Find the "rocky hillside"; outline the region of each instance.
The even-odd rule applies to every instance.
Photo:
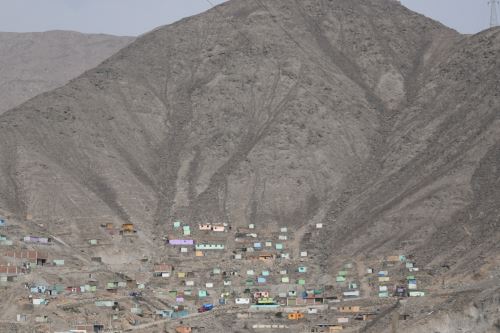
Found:
[[[40,33],[14,33],[0,32],[0,98],[2,102],[0,106],[0,114],[20,104],[37,95],[64,85],[70,80],[87,70],[96,66],[101,62],[134,40],[130,37],[121,37],[105,35],[94,35],[65,31],[51,31]]]
[[[336,265],[336,255],[366,256],[404,251],[413,254],[436,274],[463,281],[473,281],[488,277],[499,262],[500,100],[499,29],[492,29],[473,36],[464,36],[388,0],[233,0],[207,12],[146,34],[108,60],[65,86],[31,100],[0,117],[0,208],[13,215],[43,223],[48,232],[71,230],[64,237],[65,242],[78,242],[99,231],[99,224],[133,222],[140,230],[141,251],[130,256],[154,252],[165,232],[165,224],[177,217],[194,225],[201,222],[225,222],[235,226],[287,225],[300,236],[307,226],[324,223],[321,242],[309,242],[306,232],[300,242],[316,255],[327,277]]]

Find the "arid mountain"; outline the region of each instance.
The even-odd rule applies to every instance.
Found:
[[[134,40],[130,37],[121,37],[105,35],[95,35],[66,31],[51,31],[39,33],[18,33],[0,32],[0,114],[20,104],[37,95],[64,85],[71,79],[94,67]]]
[[[133,222],[141,232],[133,250],[125,256],[119,243],[111,250],[99,252],[105,263],[127,265],[131,259],[154,254],[167,231],[166,225],[178,218],[194,225],[203,222],[225,222],[238,228],[252,223],[259,227],[287,225],[296,235],[296,250],[308,248],[321,268],[318,281],[328,281],[344,257],[362,258],[399,252],[412,253],[437,279],[466,284],[499,277],[500,157],[500,30],[492,29],[473,36],[463,36],[390,0],[233,0],[207,12],[146,34],[112,57],[65,86],[35,98],[0,116],[0,208],[16,217],[42,223],[47,233],[60,234],[66,243],[80,243],[99,232],[100,224]],[[317,223],[325,225],[315,239],[306,230]],[[493,322],[485,320],[480,332],[491,332]],[[379,332],[388,327],[381,324],[372,331]],[[470,309],[461,303],[454,310]]]

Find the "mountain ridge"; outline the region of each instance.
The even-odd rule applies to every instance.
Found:
[[[152,31],[65,86],[35,98],[0,116],[0,207],[21,218],[44,224],[47,232],[72,230],[63,240],[76,244],[97,234],[106,237],[99,226],[106,223],[133,223],[139,230],[133,253],[124,258],[117,243],[112,244],[113,254],[101,252],[103,262],[126,271],[132,261],[157,254],[169,232],[166,226],[177,218],[194,226],[203,223],[224,223],[237,228],[253,224],[262,229],[286,225],[297,239],[292,251],[307,249],[319,266],[317,280],[328,281],[347,257],[367,258],[395,253],[410,253],[437,279],[473,284],[496,275],[494,268],[499,259],[498,166],[500,151],[499,74],[500,29],[492,29],[467,37],[410,11],[393,1],[357,0],[248,1],[232,0],[207,12]],[[312,236],[308,228],[322,222],[323,229]]]

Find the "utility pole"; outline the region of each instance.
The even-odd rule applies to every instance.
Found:
[[[498,26],[497,6],[500,3],[499,0],[491,0],[487,3],[489,3],[491,11],[490,16],[490,28]]]

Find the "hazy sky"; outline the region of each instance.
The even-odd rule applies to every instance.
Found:
[[[210,6],[208,2],[221,3],[225,0],[0,0],[0,31],[14,31],[18,32],[60,30],[72,30],[90,33],[106,33],[118,35],[139,35],[161,25],[171,23],[181,18],[207,10]],[[474,33],[489,27],[489,11],[486,0],[402,0],[403,4],[412,9],[438,20],[451,27],[463,33]]]

